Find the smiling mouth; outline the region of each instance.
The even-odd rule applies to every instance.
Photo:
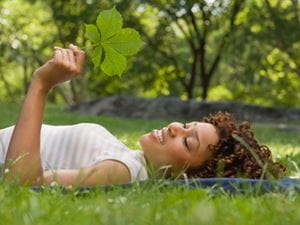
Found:
[[[159,130],[158,131],[157,129],[156,134],[158,138],[160,143],[163,144],[164,144],[164,140],[163,129]]]

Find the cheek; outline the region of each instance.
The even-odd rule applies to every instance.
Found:
[[[169,148],[167,149],[174,161],[175,160],[177,162],[182,162],[184,163],[189,158],[189,154],[185,149],[183,145],[182,147],[182,144],[177,142],[171,145],[167,147]]]

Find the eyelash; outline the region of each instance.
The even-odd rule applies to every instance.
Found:
[[[188,146],[187,140],[186,136],[184,139],[184,143],[188,150],[190,150]],[[187,124],[185,122],[183,125],[183,128],[187,128]]]

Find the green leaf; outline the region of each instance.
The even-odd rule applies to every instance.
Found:
[[[100,34],[96,26],[92,24],[85,24],[86,31],[86,35],[88,39],[92,41],[94,43],[99,44],[97,43],[101,42],[101,39]]]
[[[95,68],[99,67],[101,63],[102,55],[102,46],[98,46],[93,50],[92,55],[91,57]]]
[[[101,70],[108,75],[121,75],[125,71],[127,62],[125,56],[131,56],[137,53],[140,49],[143,43],[138,32],[131,28],[126,28],[122,29],[123,24],[123,20],[121,15],[114,6],[113,8],[100,12],[98,16],[96,21],[96,25],[86,24],[86,35],[88,39],[92,41],[95,47],[91,54],[91,58],[93,62],[95,68],[100,67]],[[104,59],[102,63],[102,61],[104,54]]]
[[[103,42],[103,43],[107,44],[114,49],[120,53],[126,56],[130,56],[136,54],[140,49],[142,45],[142,42],[139,33],[135,30],[130,28],[127,28],[123,29],[118,33],[109,39]]]
[[[101,67],[102,71],[108,75],[121,75],[124,71],[126,68],[126,58],[115,50],[109,46],[103,44],[103,46],[105,53],[105,57],[103,62],[101,65]]]
[[[121,14],[117,11],[115,7],[114,7],[111,9],[102,11],[98,16],[96,22],[99,29],[101,33],[102,41],[106,40],[112,36],[117,33],[121,30],[123,24],[123,20]]]

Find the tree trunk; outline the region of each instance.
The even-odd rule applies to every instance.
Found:
[[[210,80],[207,75],[203,76],[205,77],[202,81],[202,94],[201,96],[203,101],[204,101],[206,100],[208,96],[208,92],[210,81]]]
[[[193,60],[191,68],[190,77],[189,82],[187,86],[187,95],[188,99],[193,99],[194,97],[194,93],[193,93],[195,85],[196,76],[197,72],[197,66],[198,56],[198,52],[197,50],[193,50]]]
[[[10,99],[10,100],[14,100],[13,93],[10,88],[10,84],[8,82],[5,78],[5,77],[2,72],[1,70],[0,72],[0,78],[2,81],[4,85],[4,89],[5,88],[8,95]]]
[[[61,96],[66,104],[70,104],[69,105],[73,103],[73,101],[71,97],[66,94],[65,93],[62,87],[63,86],[59,86],[55,87],[56,92]]]
[[[75,81],[76,82],[75,80],[71,80],[69,84],[70,84],[70,86],[72,97],[73,102],[78,102],[78,97],[76,89],[76,85]]]

